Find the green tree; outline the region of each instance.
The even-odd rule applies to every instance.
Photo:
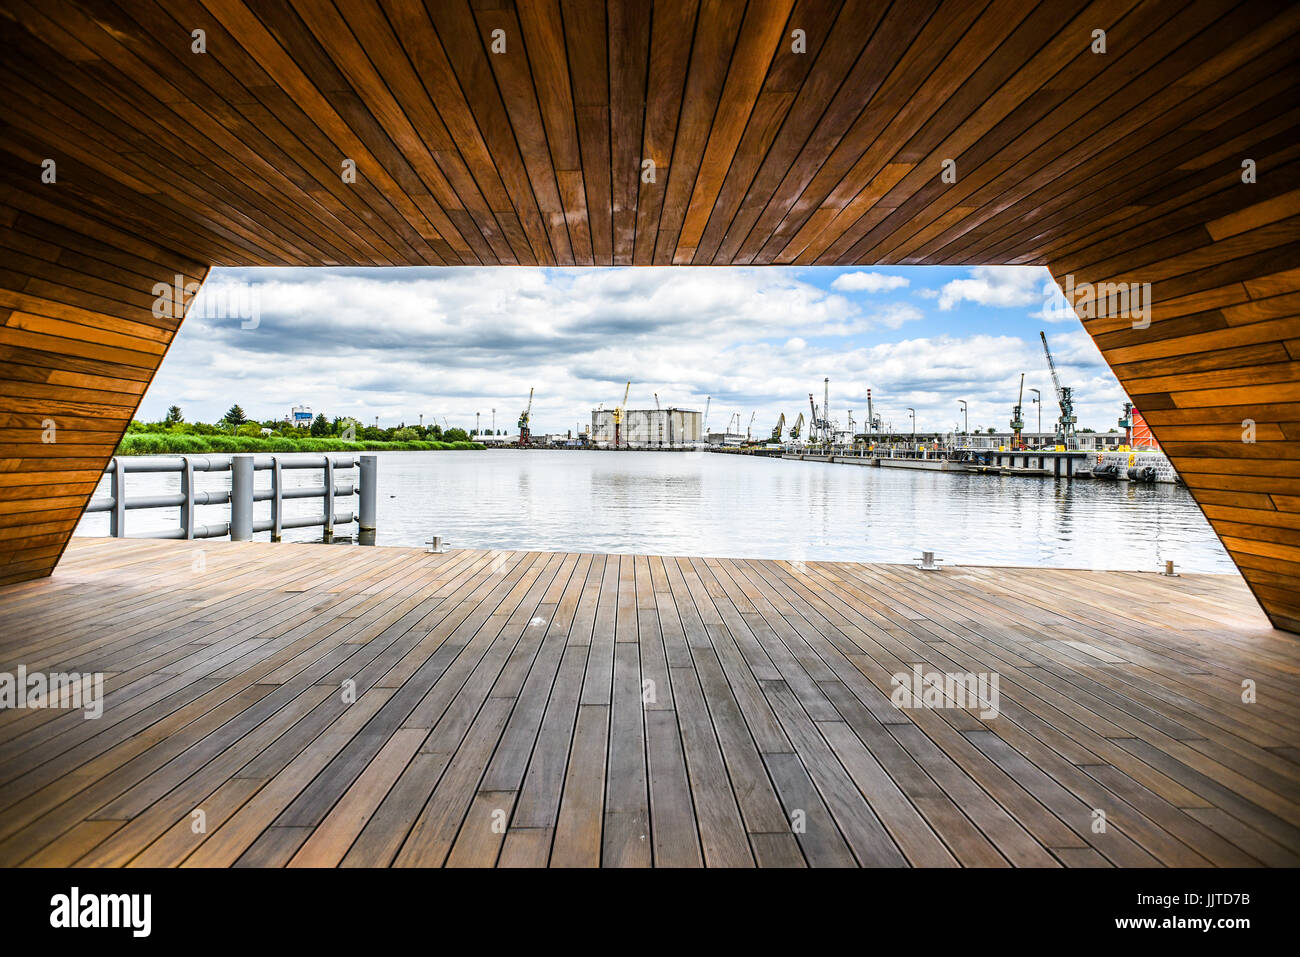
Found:
[[[465,430],[458,428],[451,428],[443,432],[442,436],[442,440],[447,442],[464,441],[468,441],[470,437]]]
[[[240,425],[247,421],[247,416],[243,409],[237,404],[234,404],[227,412],[224,417],[224,421],[236,426]]]
[[[168,409],[163,422],[168,425],[174,425],[184,422],[184,417],[181,408],[176,405],[171,405]]]
[[[417,441],[419,438],[419,434],[415,428],[411,427],[403,427],[396,430],[393,435],[393,440],[402,442]]]
[[[331,430],[330,423],[322,413],[318,413],[310,427],[310,434],[314,437],[325,437],[330,435]]]
[[[242,436],[260,437],[262,431],[262,427],[259,423],[253,422],[245,422],[236,427],[236,434]]]

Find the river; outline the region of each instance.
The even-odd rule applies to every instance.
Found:
[[[447,547],[459,547],[819,560],[908,562],[927,549],[946,563],[1154,570],[1169,559],[1188,572],[1231,572],[1234,567],[1187,490],[1180,486],[948,474],[706,453],[494,450],[478,452],[379,452],[378,545],[423,546],[430,535],[441,535]],[[128,498],[179,490],[178,474],[130,473]],[[133,532],[178,525],[179,508],[128,512],[128,529]],[[106,535],[109,516],[101,513],[84,516],[77,534]],[[198,473],[197,488],[229,488],[229,473]],[[228,506],[198,507],[199,524],[226,521]],[[319,513],[319,499],[286,502],[286,515]],[[292,485],[320,485],[320,471],[285,472]],[[320,541],[320,529],[286,530],[285,541]],[[269,516],[269,503],[257,504],[256,518]],[[355,509],[356,498],[342,500],[339,507]],[[96,496],[108,495],[105,480]]]

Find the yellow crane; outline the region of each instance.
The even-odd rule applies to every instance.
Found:
[[[805,417],[801,411],[795,423],[790,429],[790,441],[797,442],[804,427]]]
[[[614,430],[614,444],[615,448],[621,447],[621,429],[625,406],[626,406],[630,392],[630,381],[628,381],[625,388],[625,393],[621,404],[613,410]]]

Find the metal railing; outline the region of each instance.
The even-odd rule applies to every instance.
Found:
[[[280,541],[284,529],[323,526],[325,538],[333,538],[335,526],[357,523],[363,536],[376,530],[377,457],[373,455],[350,456],[298,455],[283,459],[277,455],[229,455],[161,457],[113,457],[105,471],[110,480],[109,497],[91,500],[86,513],[108,512],[111,536],[123,538],[160,538],[189,539],[231,536],[231,541],[248,541],[254,533],[270,531],[272,541]],[[126,474],[131,473],[180,473],[180,492],[129,498],[126,493]],[[180,507],[180,527],[127,534],[126,513],[133,510]],[[195,522],[195,506],[230,504],[230,521],[202,526]],[[231,472],[231,489],[196,491],[194,479],[196,472]],[[322,510],[319,514],[285,518],[283,503],[290,499],[322,498]],[[321,485],[285,488],[284,471],[314,469],[324,472]],[[359,499],[357,512],[336,510],[336,501],[356,495]],[[270,519],[253,519],[254,502],[270,501]],[[255,474],[260,471],[270,472],[271,482],[268,488],[255,488]],[[336,472],[358,468],[357,480],[336,480]]]

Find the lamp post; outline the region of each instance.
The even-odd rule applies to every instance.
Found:
[[[1041,440],[1042,427],[1041,426],[1042,409],[1041,398],[1041,390],[1034,388],[1029,389],[1035,396],[1032,401],[1038,406],[1038,432]]]
[[[916,431],[915,410],[909,407],[908,411],[911,417],[912,423],[912,443],[914,454],[916,449]]]
[[[969,435],[968,416],[968,404],[966,400],[958,400],[963,408],[964,430],[964,434],[968,436]]]

